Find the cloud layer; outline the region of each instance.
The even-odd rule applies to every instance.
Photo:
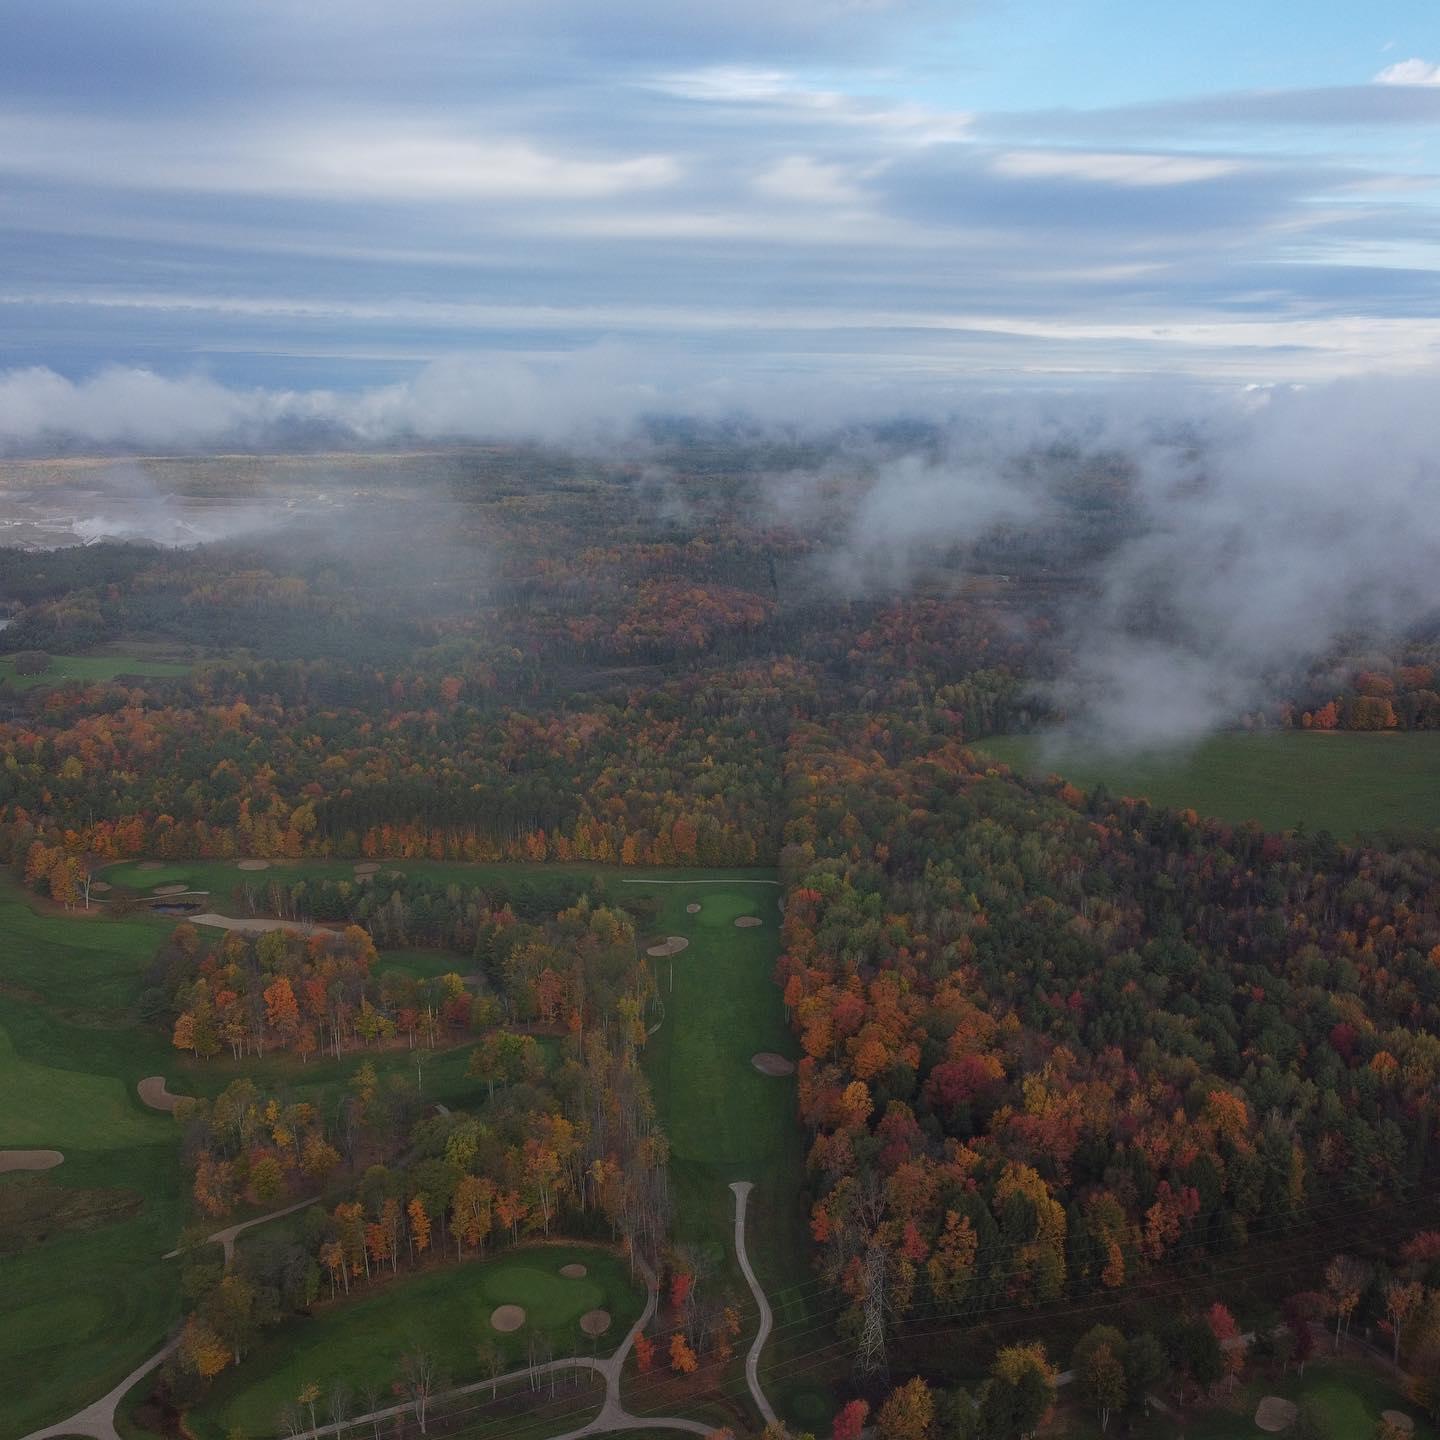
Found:
[[[1382,60],[1374,39],[1344,67],[1285,64],[1293,46],[1242,73],[1221,41],[1230,3],[1207,7],[1204,25],[1184,12],[1138,11],[1122,28],[1101,0],[1075,0],[1062,17],[1031,0],[1005,8],[915,0],[744,0],[718,7],[578,0],[257,5],[225,0],[164,11],[91,0],[16,0],[0,53],[0,370],[50,369],[88,392],[110,369],[209,374],[240,390],[359,391],[412,381],[431,362],[545,368],[559,353],[609,344],[648,354],[633,368],[664,377],[678,355],[729,383],[762,391],[778,375],[857,385],[907,372],[920,384],[1169,376],[1266,383],[1436,364],[1440,87],[1429,59]],[[1354,44],[1366,26],[1315,15],[1316,48]],[[1167,46],[1187,67],[1163,71]]]

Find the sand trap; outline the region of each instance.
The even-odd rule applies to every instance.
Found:
[[[769,1076],[787,1076],[795,1072],[795,1064],[785,1057],[773,1052],[759,1052],[752,1056],[752,1066],[762,1074]]]
[[[93,894],[99,894],[108,893],[112,888],[111,883],[100,881],[95,881],[91,883],[90,889]]]
[[[1391,1409],[1381,1411],[1381,1419],[1396,1429],[1406,1434],[1413,1434],[1415,1426],[1414,1420],[1403,1412]]]
[[[702,906],[697,902],[692,902],[686,905],[686,913],[693,914],[700,913]]]
[[[179,1100],[187,1097],[174,1094],[168,1091],[165,1078],[161,1076],[151,1076],[138,1081],[137,1090],[140,1098],[149,1108],[168,1113],[173,1112]]]
[[[1266,1396],[1259,1402],[1253,1421],[1260,1430],[1272,1433],[1282,1432],[1293,1425],[1298,1416],[1298,1406],[1282,1397]]]
[[[561,1266],[559,1273],[564,1278],[575,1279],[584,1278],[588,1272],[585,1265],[577,1263],[572,1263]]]
[[[215,927],[250,934],[258,934],[277,929],[307,935],[320,932],[324,927],[303,922],[262,918],[236,918],[208,912],[187,917],[190,923]]]
[[[136,868],[141,872],[154,872],[165,868],[165,862],[153,860],[140,862]]]
[[[46,1149],[24,1150],[0,1150],[0,1173],[15,1171],[40,1171],[54,1168],[63,1162],[63,1155],[60,1151]]]
[[[759,917],[753,916],[742,916],[735,919],[734,924],[736,928],[753,928],[761,925],[762,921]]]
[[[237,862],[237,868],[242,871],[263,871],[270,868],[270,861],[261,859],[248,859]]]
[[[687,948],[690,942],[685,937],[669,936],[662,942],[648,948],[646,953],[653,957],[664,957],[680,953]]]
[[[586,1313],[580,1319],[579,1323],[582,1330],[587,1336],[596,1337],[602,1335],[610,1328],[611,1318],[610,1313],[602,1309],[596,1309]]]
[[[153,888],[152,893],[157,896],[170,896],[184,894],[190,889],[186,883],[176,883],[158,886]]]
[[[522,1327],[526,1320],[526,1310],[516,1305],[502,1305],[494,1310],[490,1317],[490,1324],[494,1330],[504,1333],[514,1332]]]
[[[353,868],[354,874],[358,876],[378,874],[382,866],[376,862],[356,863]]]

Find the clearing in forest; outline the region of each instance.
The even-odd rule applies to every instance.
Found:
[[[659,908],[653,928],[690,939],[684,962],[653,961],[665,1019],[646,1045],[646,1067],[670,1146],[676,1239],[700,1250],[715,1269],[714,1281],[728,1285],[749,1309],[748,1290],[733,1257],[734,1197],[728,1186],[739,1179],[754,1182],[747,1236],[752,1265],[775,1306],[778,1335],[806,1333],[809,1313],[793,1288],[814,1280],[808,1266],[808,1229],[797,1199],[804,1184],[802,1139],[796,1121],[794,1080],[760,1073],[753,1062],[756,1053],[795,1054],[774,972],[780,941],[774,887],[746,882],[767,872],[755,872],[729,886],[715,872],[692,872],[704,882],[691,887],[672,871],[647,888],[644,878],[627,877],[626,889],[651,897]],[[793,1410],[794,1386],[787,1386],[784,1344],[776,1339],[762,1355],[761,1376],[776,1375],[765,1387],[782,1414]],[[735,1393],[744,1393],[743,1380],[736,1378]]]
[[[1440,766],[1440,732],[1373,734],[1354,732],[1219,733],[1194,747],[1163,754],[1100,754],[1050,750],[1040,735],[993,736],[977,743],[975,749],[1029,774],[1057,773],[1084,789],[1103,783],[1112,795],[1144,796],[1157,805],[1188,808],[1238,824],[1253,818],[1269,830],[1289,829],[1303,823],[1310,831],[1326,829],[1344,840],[1366,831],[1440,827],[1440,788],[1434,781]]]

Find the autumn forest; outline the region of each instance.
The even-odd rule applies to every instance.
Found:
[[[1229,1434],[1224,1417],[1271,1395],[1328,1437],[1315,1378],[1421,1427],[1440,1421],[1440,1224],[1434,1213],[1440,1056],[1440,833],[1419,820],[1336,838],[1317,808],[1276,827],[1069,780],[1064,762],[1021,769],[986,750],[994,736],[1052,736],[1086,717],[1072,674],[1079,616],[1135,517],[1124,455],[1038,449],[1021,468],[1044,478],[1043,507],[980,536],[914,541],[901,558],[864,552],[856,526],[878,463],[926,437],[870,435],[873,463],[847,468],[811,444],[717,430],[653,437],[642,460],[478,447],[413,455],[145,462],[163,503],[288,502],[288,521],[179,549],[138,538],[49,550],[0,549],[0,841],[11,935],[0,952],[0,1083],[46,1088],[57,1118],[0,1132],[6,1155],[63,1154],[0,1177],[0,1254],[16,1257],[16,1305],[43,1306],[43,1273],[109,1247],[114,1292],[139,1286],[131,1357],[86,1350],[55,1380],[0,1392],[5,1440],[63,1420],[126,1378],[118,1434],[262,1440],[286,1434],[560,1436],[602,1414],[681,1418],[694,1433],[915,1440],[1015,1440],[1034,1434]],[[1318,792],[1347,782],[1323,750],[1343,730],[1382,746],[1440,731],[1440,628],[1420,615],[1291,657],[1215,726],[1254,746],[1312,747]],[[81,1071],[113,1084],[131,1139],[67,1084]],[[58,1311],[11,1362],[38,1365],[64,1348]],[[75,479],[56,461],[4,477],[63,497]]]

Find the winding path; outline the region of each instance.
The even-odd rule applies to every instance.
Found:
[[[52,1437],[88,1436],[90,1440],[122,1440],[115,1425],[115,1410],[126,1393],[148,1373],[158,1367],[180,1341],[177,1335],[161,1349],[129,1374],[113,1389],[100,1399],[60,1423],[31,1432],[22,1440],[48,1440]]]
[[[729,1186],[735,1196],[735,1247],[737,1259],[759,1309],[759,1325],[745,1360],[746,1381],[752,1397],[767,1426],[777,1424],[778,1417],[763,1392],[758,1377],[759,1358],[773,1325],[772,1310],[750,1263],[746,1246],[745,1227],[749,1196],[753,1188],[752,1181],[738,1181]]]
[[[202,1244],[218,1243],[222,1245],[227,1266],[233,1259],[236,1238],[243,1232],[251,1228],[318,1203],[318,1197],[311,1197],[286,1207],[216,1231],[205,1237]],[[171,1259],[178,1257],[181,1251],[177,1248],[165,1254],[162,1258]]]

